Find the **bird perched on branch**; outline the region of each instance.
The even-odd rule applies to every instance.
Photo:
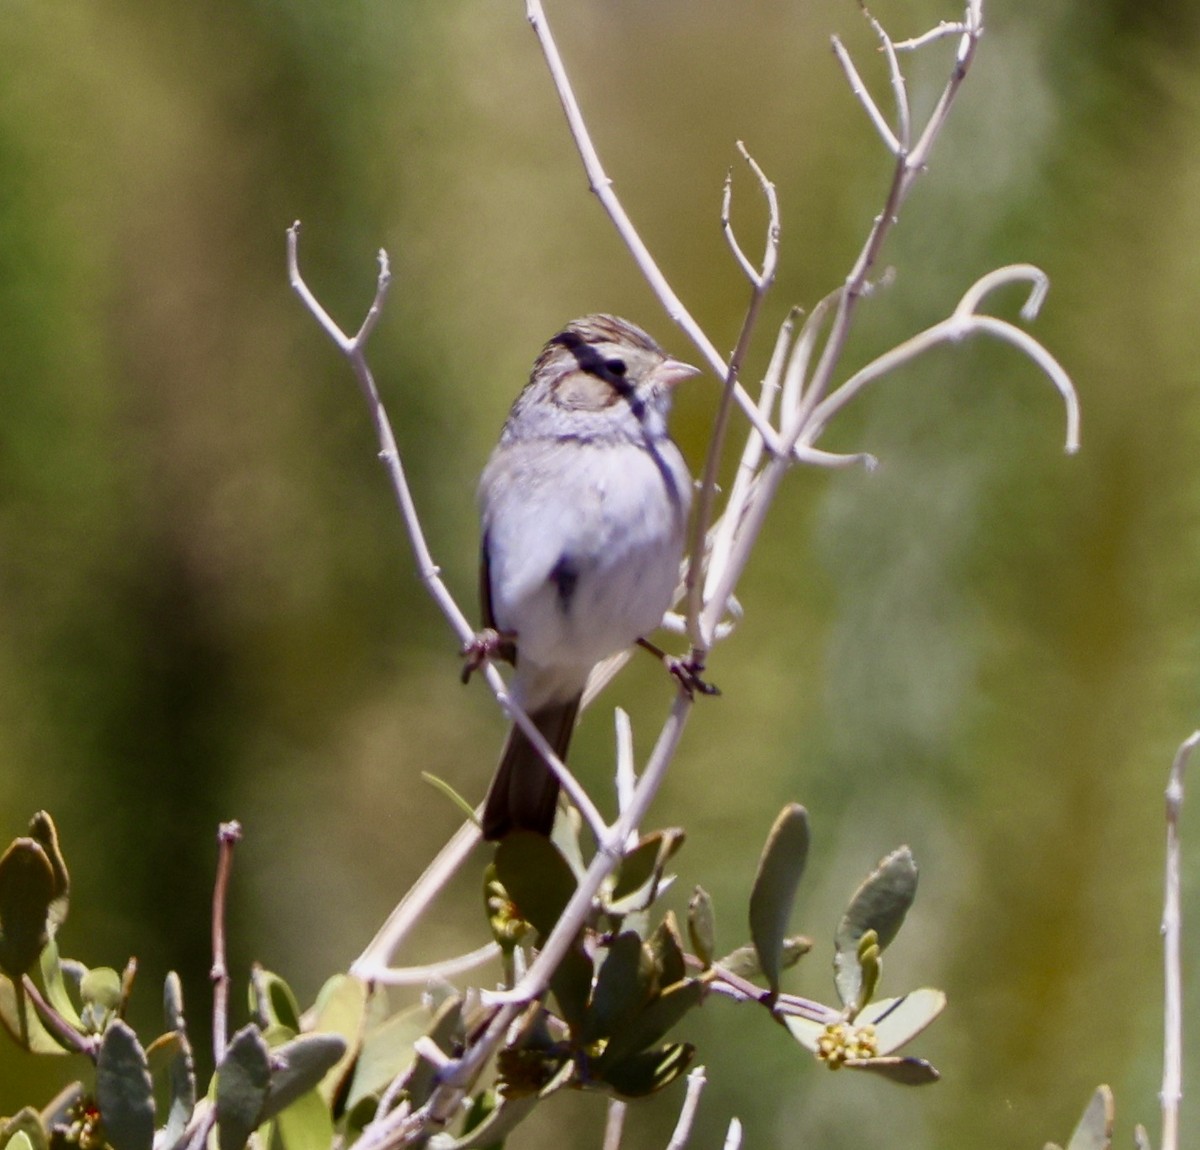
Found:
[[[691,495],[691,479],[682,455],[666,430],[674,386],[698,370],[666,354],[650,336],[627,320],[597,313],[571,322],[548,342],[535,362],[530,379],[515,402],[481,478],[479,493],[482,532],[481,593],[484,629],[469,649],[465,676],[486,657],[497,656],[515,664],[511,693],[561,760],[565,758],[585,685],[592,667],[657,628],[671,604],[678,582]],[[483,836],[496,841],[517,827],[549,836],[556,813],[559,782],[525,734],[513,725],[488,793],[483,816]]]

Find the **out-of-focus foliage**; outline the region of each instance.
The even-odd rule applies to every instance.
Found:
[[[230,965],[244,971],[251,955],[291,974],[305,999],[355,952],[457,821],[450,803],[416,781],[426,769],[478,799],[503,734],[483,689],[459,687],[455,646],[420,590],[351,378],[285,286],[283,229],[303,218],[306,272],[337,317],[355,322],[371,296],[376,248],[389,248],[396,280],[372,353],[440,564],[464,602],[475,595],[474,479],[534,352],[562,320],[599,307],[631,315],[685,354],[587,192],[519,2],[246,0],[202,5],[16,0],[0,23],[0,756],[0,812],[52,808],[71,847],[78,908],[68,927],[116,967],[135,939],[145,986],[179,969],[191,1004],[207,1001],[207,914],[217,820],[237,815],[247,827],[234,881]],[[793,1071],[794,1043],[708,1010],[689,1038],[722,1035],[700,1117],[712,1143],[732,1112],[744,1119],[747,1144],[862,1145],[843,1108],[887,1128],[892,1146],[1033,1145],[1070,1126],[1096,1081],[1111,1081],[1127,1121],[1152,1117],[1159,1063],[1158,921],[1162,786],[1175,744],[1196,722],[1200,656],[1199,324],[1200,270],[1200,9],[1184,0],[993,4],[971,84],[884,257],[898,278],[869,302],[851,352],[861,358],[945,314],[972,279],[995,263],[1030,259],[1050,272],[1052,292],[1036,331],[1075,376],[1084,402],[1084,451],[1062,457],[1059,408],[1031,367],[1005,348],[947,349],[872,392],[834,437],[882,457],[877,475],[795,473],[743,590],[746,621],[710,664],[722,698],[702,701],[654,816],[706,843],[681,872],[678,913],[697,882],[722,906],[751,883],[755,845],[783,802],[802,799],[820,829],[808,857],[812,921],[826,921],[886,844],[906,840],[923,863],[922,894],[889,977],[906,986],[905,962],[946,988],[952,1006],[925,1042],[946,1078],[933,1093]],[[839,284],[883,195],[886,162],[827,49],[838,30],[885,96],[870,34],[850,0],[571,1],[549,9],[609,170],[665,269],[720,343],[732,344],[745,294],[716,228],[721,181],[742,137],[781,190],[785,247],[773,318]],[[575,762],[603,800],[612,744],[609,699],[629,705],[643,747],[669,697],[656,668],[635,665],[583,723]],[[477,872],[454,888],[409,958],[420,960],[477,944]],[[694,464],[704,445],[716,389],[701,380],[678,403],[675,429]],[[899,37],[956,15],[954,5],[886,0],[871,9]],[[0,1045],[0,1112],[38,1094],[34,1065]],[[632,1111],[625,1145],[661,1146],[673,1117],[672,1097]],[[912,96],[931,99],[944,69],[916,63]],[[734,219],[758,226],[756,191],[741,182]],[[1184,1129],[1200,1121],[1193,1090],[1185,1094]]]

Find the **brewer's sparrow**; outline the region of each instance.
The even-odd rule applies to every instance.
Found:
[[[677,587],[691,493],[690,472],[665,427],[673,386],[698,370],[668,356],[643,330],[620,318],[598,314],[573,321],[550,340],[535,362],[530,380],[512,407],[499,442],[482,474],[479,491],[482,525],[481,598],[485,630],[473,646],[476,664],[484,652],[513,661],[512,695],[561,758],[565,757],[585,683],[594,664],[628,647],[659,625]],[[483,816],[484,837],[496,841],[516,827],[548,835],[555,819],[559,783],[525,735],[514,725],[488,793]]]

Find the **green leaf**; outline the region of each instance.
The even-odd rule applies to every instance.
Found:
[[[270,1057],[267,1045],[257,1027],[251,1024],[235,1033],[217,1070],[215,1099],[219,1150],[242,1150],[258,1125],[270,1083]]]
[[[760,859],[750,898],[749,916],[751,939],[756,951],[760,968],[773,994],[778,992],[784,940],[797,888],[805,867],[810,837],[807,812],[800,804],[789,804],[780,813],[770,831]]]
[[[42,847],[52,868],[54,876],[54,898],[49,908],[48,919],[48,929],[52,937],[67,916],[69,896],[69,875],[60,849],[56,827],[48,813],[40,810],[32,818],[29,827],[29,833]]]
[[[602,1079],[619,1094],[629,1098],[642,1097],[662,1089],[674,1081],[686,1071],[694,1056],[695,1049],[691,1044],[679,1043],[633,1055],[605,1068]]]
[[[34,1146],[25,1130],[16,1130],[9,1139],[3,1142],[4,1150],[34,1150]]]
[[[1067,1145],[1067,1150],[1110,1150],[1114,1121],[1114,1106],[1112,1093],[1108,1085],[1101,1085],[1096,1089]]]
[[[176,972],[169,972],[164,983],[164,1017],[171,1034],[178,1040],[176,1049],[167,1069],[169,1088],[169,1107],[167,1119],[160,1140],[161,1150],[172,1150],[183,1135],[194,1111],[196,1100],[196,1084],[193,1053],[187,1036],[180,979]]]
[[[109,1144],[116,1150],[151,1150],[153,1144],[155,1115],[152,1086],[145,1055],[132,1029],[120,1019],[114,1019],[109,1025],[101,1042],[96,1068],[96,1097]]]
[[[439,1150],[492,1150],[502,1146],[507,1135],[536,1108],[540,1100],[536,1093],[522,1096],[501,1098],[475,1125],[468,1120],[466,1131],[462,1137],[443,1146],[439,1145]],[[477,1108],[473,1107],[472,1118]]]
[[[303,1095],[315,1089],[325,1075],[342,1057],[346,1051],[346,1043],[340,1036],[331,1034],[304,1034],[271,1050],[271,1064],[270,1085],[262,1107],[260,1122],[273,1117]]]
[[[463,1003],[461,997],[453,996],[443,1002],[426,1034],[443,1053],[449,1056],[464,1039],[462,1012]],[[404,1085],[407,1093],[415,1108],[425,1104],[437,1083],[440,1068],[423,1056],[418,1056]]]
[[[473,806],[447,782],[438,776],[426,771],[421,771],[421,779],[443,794],[459,811],[467,820],[478,826],[479,822]]]
[[[0,975],[0,1021],[23,1050],[36,1054],[62,1054],[75,1052],[61,1044],[55,1035],[44,1026],[21,986]]]
[[[48,1150],[48,1137],[40,1116],[34,1108],[27,1106],[5,1122],[0,1119],[0,1148],[7,1146],[20,1150],[22,1144],[16,1141],[18,1135],[25,1140],[24,1145],[29,1150]]]
[[[82,1033],[83,1025],[75,1006],[68,992],[56,940],[52,937],[39,956],[39,965],[47,1000],[67,1022]]]
[[[345,1053],[336,1066],[326,1075],[319,1088],[323,1100],[331,1106],[361,1049],[367,1009],[367,992],[365,984],[359,979],[348,975],[338,974],[328,979],[319,992],[312,1011],[313,1019],[311,1028],[314,1033],[338,1034],[346,1044]]]
[[[263,1031],[273,1028],[282,1028],[292,1035],[299,1034],[302,1028],[298,1003],[288,984],[279,976],[256,965],[252,968],[250,984],[250,1008],[259,1020]]]
[[[643,838],[623,857],[611,895],[606,901],[606,909],[611,913],[619,915],[646,908],[657,896],[665,866],[683,844],[686,836],[681,829],[673,828],[655,832]]]
[[[316,1090],[312,1090],[303,1094],[284,1109],[276,1119],[276,1130],[285,1150],[329,1150],[334,1140],[333,1121],[329,1110]]]
[[[50,908],[56,897],[56,881],[53,868],[42,845],[33,838],[17,838],[0,858],[0,971],[18,981],[37,961],[50,936]]]
[[[413,1062],[413,1043],[424,1033],[429,1021],[428,1011],[422,1006],[416,1005],[389,1017],[378,1026],[368,1029],[364,1035],[361,1050],[355,1065],[353,1078],[345,1104],[347,1110],[353,1109],[364,1099],[372,1097],[384,1090],[393,1079]]]
[[[688,911],[688,931],[691,944],[704,969],[708,969],[712,964],[715,948],[715,911],[711,897],[705,889],[697,885],[689,902]]]
[[[624,1060],[630,1055],[645,1050],[657,1042],[692,1009],[700,1004],[706,992],[705,984],[697,979],[689,979],[668,988],[649,1002],[629,1023],[613,1033],[598,1065],[604,1068]]]
[[[548,839],[532,832],[519,830],[508,834],[497,847],[495,861],[497,876],[522,918],[532,924],[543,939],[550,933],[576,889],[577,883],[568,863]]]
[[[905,1044],[927,1027],[944,1009],[946,1002],[944,993],[936,989],[923,988],[899,997],[873,1002],[855,1018],[856,1025],[874,1025],[879,1054],[888,1055]]]
[[[659,986],[666,987],[683,980],[686,974],[686,964],[681,937],[677,921],[673,911],[668,911],[656,930],[647,942],[655,964]]]
[[[747,980],[761,979],[763,975],[755,948],[748,943],[720,959],[715,965]],[[795,965],[803,956],[812,950],[812,941],[805,936],[797,935],[784,938],[780,965],[782,969],[788,969]]]
[[[87,970],[80,984],[80,993],[84,1004],[95,1007],[104,1014],[115,1013],[121,1005],[122,997],[122,989],[121,976],[114,968],[99,967]]]
[[[932,1084],[940,1079],[940,1074],[930,1063],[918,1058],[897,1057],[893,1056],[859,1060],[850,1059],[843,1064],[846,1068],[865,1071],[887,1079],[901,1085],[912,1086]]]
[[[578,1035],[584,1026],[589,1002],[592,993],[593,963],[584,950],[580,941],[576,939],[550,978],[550,986],[562,1016],[570,1028],[573,1035]]]
[[[634,932],[624,932],[611,942],[606,959],[600,967],[591,1001],[585,1015],[581,1041],[589,1044],[608,1037],[634,1017],[650,999],[657,989],[652,955]]]
[[[858,953],[859,944],[866,932],[875,931],[880,950],[885,949],[895,937],[915,897],[918,874],[911,852],[906,845],[885,857],[857,889],[835,933],[835,982],[842,1004],[855,1010],[861,1007],[860,994],[863,987],[863,976]]]

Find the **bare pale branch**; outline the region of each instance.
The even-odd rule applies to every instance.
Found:
[[[1182,921],[1181,906],[1181,844],[1179,822],[1184,795],[1184,775],[1192,752],[1200,741],[1200,731],[1195,731],[1180,745],[1173,762],[1165,795],[1167,824],[1164,908],[1162,927],[1164,943],[1164,1067],[1160,1099],[1162,1110],[1161,1150],[1178,1150],[1179,1108],[1183,1091],[1182,1063],[1183,1039],[1182,961],[1181,956]]]
[[[602,1150],[619,1150],[623,1133],[624,1122],[627,1111],[627,1104],[619,1099],[610,1098],[607,1107],[605,1130],[602,1145]]]
[[[705,1067],[699,1066],[690,1071],[687,1077],[685,1098],[680,1110],[680,1114],[665,1150],[684,1150],[688,1143],[703,1090],[706,1085]]]
[[[899,140],[871,95],[852,58],[839,37],[835,35],[831,39],[833,50],[848,80],[852,93],[862,105],[890,153],[895,156],[900,156],[904,150]]]
[[[642,273],[669,316],[690,338],[720,380],[727,380],[730,368],[710,339],[682,302],[663,274],[622,205],[602,165],[581,112],[567,73],[549,26],[540,0],[526,0],[527,18],[538,38],[592,190],[603,206]],[[762,423],[749,395],[735,382],[734,398],[752,424],[774,451],[778,446],[778,436],[774,429]]]
[[[1078,451],[1080,415],[1077,395],[1068,374],[1047,349],[1025,331],[1008,322],[991,316],[977,314],[964,304],[979,303],[988,290],[1018,278],[1027,278],[1028,265],[1020,265],[1015,269],[1000,269],[984,277],[987,283],[981,291],[978,283],[969,290],[951,316],[917,334],[878,357],[857,372],[815,408],[805,430],[805,436],[816,438],[833,417],[871,383],[890,374],[903,364],[943,343],[954,343],[979,334],[988,334],[1011,344],[1026,355],[1044,372],[1060,393],[1066,410],[1067,425],[1065,449],[1069,454]]]
[[[483,965],[497,958],[500,954],[500,948],[494,941],[472,951],[431,964],[399,968],[383,968],[375,970],[370,980],[379,984],[396,986],[403,985],[423,986],[434,980],[447,980]]]
[[[690,658],[695,667],[702,669],[712,638],[701,629],[703,546],[713,517],[717,490],[717,476],[724,449],[733,399],[740,385],[738,381],[765,300],[774,282],[777,267],[780,230],[779,204],[774,186],[740,140],[738,150],[756,176],[768,204],[768,221],[762,266],[751,278],[752,292],[735,348],[729,362],[726,382],[710,439],[694,515],[690,560],[685,577],[686,608],[692,652]],[[763,414],[760,406],[754,411],[762,425],[770,426],[769,414]],[[750,439],[762,438],[752,429]]]

